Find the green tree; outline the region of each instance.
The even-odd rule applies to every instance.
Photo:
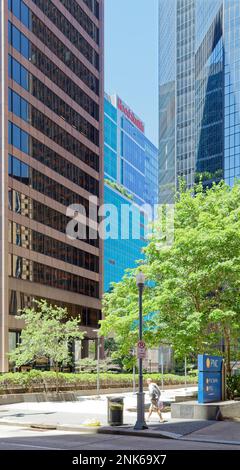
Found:
[[[76,318],[69,318],[67,310],[68,309],[48,304],[46,300],[34,300],[34,308],[25,308],[22,312],[21,317],[25,323],[25,327],[22,331],[21,336],[21,340],[16,349],[9,353],[9,359],[18,367],[31,363],[43,357],[49,358],[57,375],[57,392],[58,390],[58,376],[59,366],[65,364],[70,364],[72,359],[69,350],[69,343],[74,340],[81,340],[85,334],[80,330],[80,317]]]
[[[146,324],[144,336],[149,347],[158,345],[164,340],[171,344],[177,357],[201,353],[221,353],[220,345],[224,340],[227,371],[231,371],[230,360],[238,358],[239,352],[237,346],[240,335],[240,183],[238,182],[231,188],[222,182],[204,191],[201,183],[192,190],[187,190],[182,186],[175,203],[174,226],[174,240],[171,246],[164,246],[164,235],[160,241],[157,236],[160,220],[156,224],[154,234],[145,251],[146,258],[144,264],[140,267],[148,279],[154,282],[152,286],[145,289],[143,306],[144,314],[155,311],[159,313],[154,318],[155,325]],[[105,319],[101,326],[103,334],[114,334],[119,347],[119,354],[125,354],[137,341],[137,328],[132,329],[133,321],[138,316],[137,291],[135,284],[136,269],[128,272],[119,284],[115,284],[111,293],[105,295],[104,302]],[[161,221],[162,228],[168,226]]]

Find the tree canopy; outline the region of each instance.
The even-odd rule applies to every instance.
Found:
[[[45,357],[51,360],[53,367],[57,369],[59,365],[64,363],[69,364],[72,359],[69,350],[69,342],[75,340],[81,340],[85,334],[80,330],[80,318],[70,318],[66,308],[55,306],[48,304],[46,300],[34,300],[34,307],[30,308],[25,308],[22,312],[21,317],[25,322],[25,327],[22,331],[21,336],[21,340],[16,349],[9,353],[9,358],[19,367],[26,364],[32,363],[38,359]]]
[[[148,315],[151,311],[157,314],[145,322],[144,339],[149,347],[158,346],[163,342],[170,344],[176,356],[181,357],[189,354],[206,353],[225,353],[228,372],[230,372],[230,359],[238,359],[238,343],[240,336],[240,183],[236,182],[233,189],[222,182],[208,189],[204,189],[200,182],[194,189],[186,190],[183,186],[176,197],[174,216],[174,240],[171,246],[159,241],[157,230],[160,224],[166,229],[166,224],[157,221],[152,237],[145,250],[145,260],[138,268],[128,271],[120,283],[113,285],[112,292],[104,295],[104,308],[105,320],[102,321],[101,332],[106,335],[114,335],[119,348],[118,354],[127,358],[130,350],[137,342],[138,329],[136,321],[138,317],[138,294],[135,279],[136,272],[141,269],[151,283],[147,283],[143,297],[143,315]]]

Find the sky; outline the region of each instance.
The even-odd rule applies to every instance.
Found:
[[[145,134],[154,144],[158,146],[158,0],[105,0],[105,91],[109,94],[117,93],[129,106],[145,123]]]

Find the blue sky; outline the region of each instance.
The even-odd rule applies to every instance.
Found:
[[[105,0],[105,91],[110,94],[117,93],[145,123],[145,132],[148,138],[156,145],[158,145],[158,28],[157,24],[158,18],[158,0]]]

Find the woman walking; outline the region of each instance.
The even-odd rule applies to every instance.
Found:
[[[151,415],[153,411],[156,411],[160,419],[161,424],[164,421],[162,417],[161,410],[163,407],[163,405],[161,401],[160,402],[161,392],[157,384],[153,382],[151,378],[148,378],[147,381],[150,399],[151,403],[147,420],[150,420]]]

